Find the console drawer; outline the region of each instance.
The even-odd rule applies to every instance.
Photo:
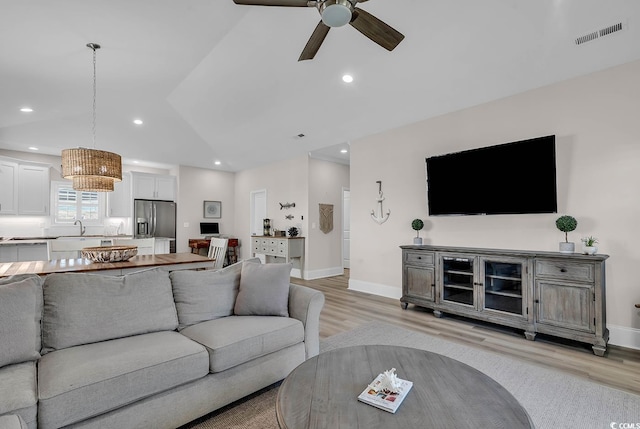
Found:
[[[435,260],[435,256],[433,252],[416,252],[409,251],[405,252],[404,263],[412,265],[433,265]]]
[[[535,265],[536,277],[544,277],[563,280],[569,280],[587,282],[591,283],[594,282],[594,265],[590,263],[568,262],[553,260],[543,260],[537,259]]]

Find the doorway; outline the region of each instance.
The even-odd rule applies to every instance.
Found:
[[[343,241],[342,250],[343,248],[343,268],[348,269],[350,268],[350,190],[346,188],[343,188],[342,221],[343,229],[342,233]]]
[[[250,232],[251,236],[261,236],[263,233],[263,221],[267,216],[267,192],[265,188],[263,190],[250,191]],[[264,262],[265,255],[259,255],[258,257]],[[251,257],[252,252],[250,250],[250,254],[246,257]]]

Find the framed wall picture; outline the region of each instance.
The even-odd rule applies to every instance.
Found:
[[[204,218],[217,218],[217,219],[221,218],[221,201],[204,201]]]

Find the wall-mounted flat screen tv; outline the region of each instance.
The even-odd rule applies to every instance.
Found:
[[[536,138],[426,158],[428,211],[431,216],[448,215],[485,215],[502,214],[557,213],[555,135]]]

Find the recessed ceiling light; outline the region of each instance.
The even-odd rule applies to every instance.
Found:
[[[134,118],[133,123],[137,125],[142,125],[143,123],[144,122],[140,119],[135,119]]]
[[[343,75],[342,79],[345,83],[349,83],[353,82],[353,77],[351,75],[347,74],[346,74],[344,75]]]
[[[135,163],[133,164],[139,164],[139,161],[135,160],[131,162]]]
[[[39,149],[39,148],[31,146],[32,147],[28,147],[28,149],[34,151],[38,151]]]
[[[343,153],[343,154],[348,152],[348,150],[347,149],[343,149],[339,152]]]
[[[19,110],[24,113],[29,113],[33,112],[33,109],[29,107],[24,107]]]
[[[221,165],[221,161],[215,161],[214,164],[217,165]]]

